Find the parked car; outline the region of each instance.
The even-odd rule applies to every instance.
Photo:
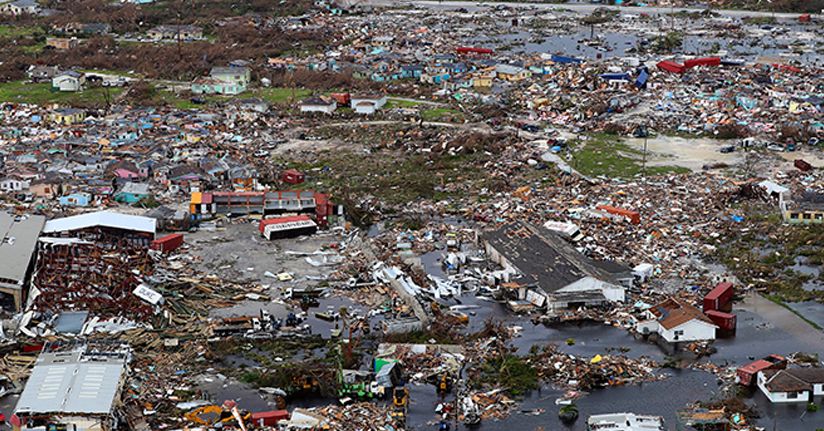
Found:
[[[731,153],[735,151],[735,146],[733,145],[728,145],[721,147],[719,151],[722,153]]]

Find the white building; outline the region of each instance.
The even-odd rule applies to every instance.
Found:
[[[337,109],[337,103],[334,99],[322,97],[311,97],[300,102],[300,111],[303,113],[319,112],[327,114],[331,114]]]
[[[4,14],[17,16],[25,14],[36,15],[42,10],[36,0],[18,0],[0,5],[0,11]]]
[[[666,431],[663,419],[659,416],[637,415],[633,413],[614,413],[610,414],[593,415],[588,418],[587,423],[587,427],[588,431]]]
[[[768,370],[760,371],[757,376],[757,386],[766,397],[773,403],[803,403],[812,402],[814,397],[824,395],[824,368],[795,368],[779,370]]]
[[[356,113],[360,114],[369,115],[373,114],[387,103],[387,98],[385,95],[371,96],[355,96],[353,95],[350,100],[350,106]]]
[[[29,189],[30,181],[22,179],[18,177],[12,176],[0,180],[0,190],[7,192],[17,192]]]
[[[645,312],[647,319],[638,323],[636,329],[639,333],[646,334],[657,333],[666,341],[670,343],[715,340],[717,326],[696,307],[682,303],[675,299],[671,298],[655,306]]]
[[[85,75],[74,71],[68,71],[59,74],[52,78],[52,87],[62,92],[74,92],[81,91],[85,84]]]

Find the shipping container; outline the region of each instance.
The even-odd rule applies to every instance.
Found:
[[[803,172],[807,172],[813,169],[812,165],[805,161],[801,159],[796,159],[794,162],[794,166],[798,169]]]
[[[175,233],[156,239],[150,243],[153,250],[157,250],[166,253],[173,251],[180,247],[184,241],[184,235],[180,233]]]
[[[252,422],[256,425],[262,427],[264,426],[273,427],[277,425],[279,421],[283,420],[287,420],[291,417],[287,410],[272,410],[274,411],[256,412],[252,412]]]
[[[774,354],[773,354],[738,368],[736,372],[737,378],[739,384],[748,387],[753,386],[756,381],[755,377],[758,372],[770,369],[785,369],[787,365],[786,359],[782,356]]]
[[[456,50],[457,54],[493,54],[494,50],[486,48],[468,47],[457,47]]]
[[[291,184],[299,184],[305,182],[305,175],[301,172],[295,169],[286,169],[281,175],[281,180],[286,183]]]
[[[621,216],[626,218],[633,224],[640,224],[640,215],[638,212],[621,208],[611,206],[607,205],[599,205],[595,208],[598,210],[604,211],[611,214]]]
[[[681,74],[685,72],[686,68],[682,65],[668,60],[665,60],[657,63],[657,68],[668,72]]]
[[[331,93],[330,97],[334,100],[335,100],[338,105],[344,105],[348,106],[349,105],[351,100],[351,96],[350,93]]]
[[[737,323],[736,315],[715,310],[711,310],[704,313],[712,320],[715,325],[719,327],[719,336],[730,336],[735,334]]]
[[[261,220],[259,224],[259,230],[263,236],[269,240],[280,238],[287,238],[313,234],[317,231],[317,225],[309,216],[305,215],[287,216]]]
[[[721,59],[718,57],[705,57],[703,58],[698,58],[687,60],[683,63],[685,68],[690,68],[700,66],[717,66],[721,64]]]
[[[703,310],[705,313],[712,310],[729,312],[732,308],[732,301],[734,294],[734,289],[732,283],[724,282],[726,283],[720,283],[704,297],[703,304]]]

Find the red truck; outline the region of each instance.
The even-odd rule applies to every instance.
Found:
[[[785,369],[787,366],[787,360],[782,356],[776,354],[772,354],[763,358],[738,368],[736,372],[739,384],[746,387],[752,387],[756,382],[756,377],[758,372],[771,369]]]

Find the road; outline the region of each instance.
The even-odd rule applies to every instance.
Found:
[[[584,3],[565,3],[561,4],[545,3],[500,2],[446,1],[415,0],[359,0],[358,5],[383,6],[397,6],[412,5],[420,7],[439,8],[465,8],[469,10],[476,9],[480,6],[502,6],[522,8],[533,8],[547,10],[571,10],[584,13],[590,13],[596,9],[601,8],[613,9],[629,13],[666,14],[674,12],[701,12],[705,9],[681,7],[631,7]],[[797,13],[776,13],[760,11],[730,10],[712,9],[712,11],[726,17],[763,16],[774,16],[778,18],[794,19],[803,14]]]

